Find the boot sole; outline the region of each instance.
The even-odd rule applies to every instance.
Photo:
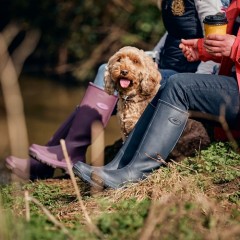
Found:
[[[85,183],[89,184],[94,187],[100,188],[104,187],[102,186],[97,184],[93,181],[92,181],[91,177],[88,177],[90,176],[84,174],[80,174],[79,170],[77,168],[73,167],[73,173],[78,177]],[[92,173],[91,174],[92,176]]]
[[[43,161],[42,159],[38,158],[37,154],[33,152],[30,150],[29,153],[30,156],[40,162],[49,166],[53,168],[59,168],[63,170],[68,174],[69,174],[67,169],[61,166],[59,166],[56,164]]]

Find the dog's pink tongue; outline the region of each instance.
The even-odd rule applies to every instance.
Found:
[[[130,85],[130,81],[126,79],[120,79],[120,85],[122,88],[126,88]]]

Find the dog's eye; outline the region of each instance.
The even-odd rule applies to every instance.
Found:
[[[121,60],[121,58],[119,58],[118,57],[117,62],[120,62]]]

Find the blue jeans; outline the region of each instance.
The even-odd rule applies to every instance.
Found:
[[[160,72],[162,77],[161,84],[161,89],[163,89],[165,87],[166,83],[170,76],[175,75],[173,74],[179,73],[175,71],[170,69],[159,69]]]
[[[226,108],[225,109],[225,116],[226,120],[229,124],[233,124],[237,123],[237,119],[239,114],[239,91],[237,82],[236,78],[218,75],[203,74],[189,73],[180,73],[171,75],[165,85],[165,87],[160,89],[153,101],[156,104],[157,99],[160,99],[173,105],[185,111],[191,110],[210,114],[216,116],[220,116],[222,107]]]

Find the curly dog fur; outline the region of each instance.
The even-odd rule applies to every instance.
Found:
[[[124,141],[134,127],[149,102],[150,102],[157,92],[160,86],[161,75],[152,58],[147,55],[144,51],[134,47],[128,46],[122,48],[118,51],[109,59],[105,74],[105,91],[112,96],[117,89],[119,98],[117,109],[117,114],[120,124],[122,137]]]

